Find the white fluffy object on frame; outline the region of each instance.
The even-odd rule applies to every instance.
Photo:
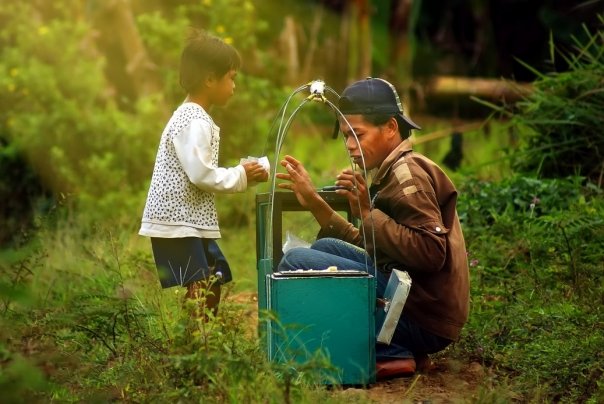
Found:
[[[316,80],[311,83],[310,90],[311,94],[315,94],[324,95],[325,87],[325,82],[324,82],[320,80]]]

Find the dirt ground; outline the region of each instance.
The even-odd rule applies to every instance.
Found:
[[[444,358],[434,361],[434,367],[430,372],[405,378],[397,378],[385,381],[380,381],[365,389],[347,388],[336,394],[349,395],[353,398],[379,403],[458,403],[469,402],[476,397],[479,387],[484,379],[484,372],[482,366],[477,363],[463,364]]]
[[[469,402],[477,396],[480,387],[485,380],[485,370],[478,362],[464,363],[444,356],[433,359],[433,365],[430,371],[412,376],[380,381],[366,388],[345,387],[334,389],[334,394],[350,398],[354,402],[365,401],[379,403],[420,403],[424,404],[458,403]],[[246,316],[249,320],[250,329],[255,330],[257,325],[257,297],[255,293],[245,292],[228,296],[228,300],[244,306]]]

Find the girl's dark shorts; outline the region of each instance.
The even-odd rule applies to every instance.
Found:
[[[232,280],[232,274],[226,259],[214,239],[208,239],[192,237],[184,238],[151,238],[152,249],[162,288],[167,288],[175,286],[186,286],[194,282],[207,279],[212,275],[218,276],[221,283],[226,283]]]

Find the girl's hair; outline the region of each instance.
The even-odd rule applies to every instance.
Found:
[[[230,71],[239,69],[241,62],[240,56],[236,49],[219,38],[212,35],[202,30],[192,29],[186,41],[186,43],[181,55],[180,72],[180,83],[183,89],[188,93],[195,93],[200,89],[201,85],[208,75],[215,75],[218,79]]]
[[[411,134],[408,123],[406,123],[400,115],[384,114],[368,114],[363,116],[363,118],[372,125],[379,126],[383,125],[389,121],[393,116],[397,122],[400,135],[403,140],[408,138]]]

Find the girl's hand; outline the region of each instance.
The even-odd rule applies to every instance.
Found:
[[[352,216],[362,219],[370,213],[370,204],[368,188],[365,180],[360,173],[355,173],[350,169],[344,169],[337,177],[336,185],[345,187],[349,189],[340,189],[335,191],[336,193],[347,196],[351,210]]]
[[[263,166],[256,162],[249,162],[242,164],[246,173],[248,183],[253,182],[266,182],[268,179],[268,173]]]

